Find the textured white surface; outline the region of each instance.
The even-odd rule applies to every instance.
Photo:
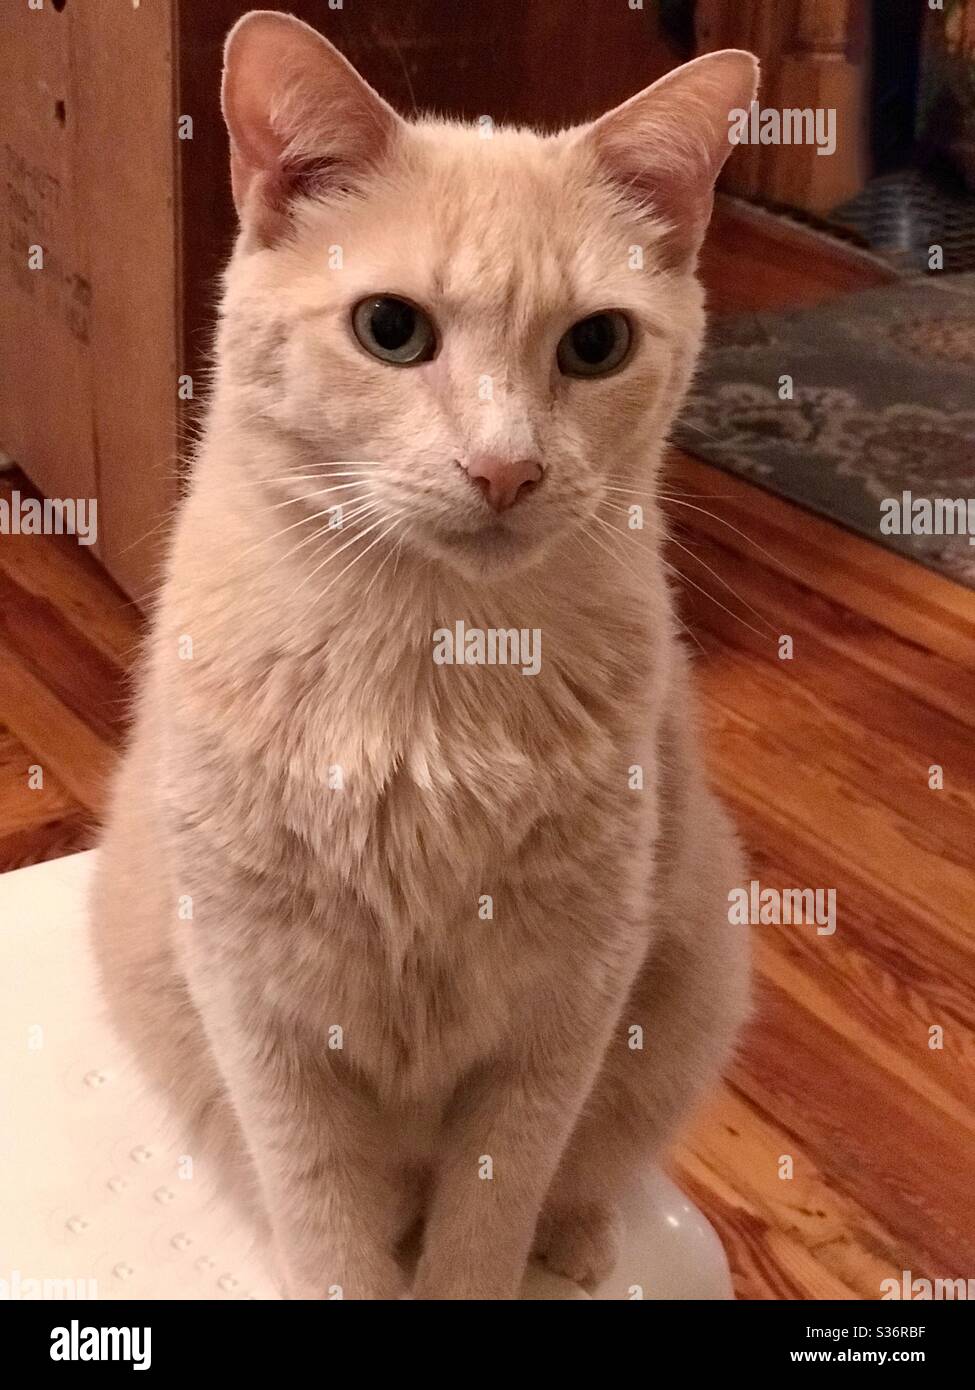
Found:
[[[279,1295],[254,1239],[198,1170],[194,1175],[168,1132],[166,1115],[102,1016],[84,909],[92,856],[86,853],[0,876],[0,977],[3,994],[0,1045],[0,1296],[40,1296],[45,1288],[25,1281],[96,1281],[99,1298],[200,1299],[275,1298]],[[629,1207],[627,1243],[614,1275],[594,1293],[597,1299],[646,1298],[729,1298],[731,1289],[726,1260],[715,1233],[699,1211],[662,1174],[652,1173]],[[530,1271],[523,1297],[586,1299],[584,1291],[539,1269]],[[87,1282],[76,1293],[92,1292]]]

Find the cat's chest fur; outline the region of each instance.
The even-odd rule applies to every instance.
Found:
[[[295,882],[323,895],[347,885],[381,916],[416,915],[431,920],[465,908],[476,915],[479,897],[526,870],[522,851],[542,830],[570,824],[585,806],[626,792],[628,772],[641,756],[630,691],[581,684],[573,675],[572,652],[562,645],[533,677],[514,666],[441,666],[414,644],[361,662],[340,648],[340,637],[329,651],[279,661],[263,690],[221,679],[218,663],[203,676],[180,715],[179,744],[196,748],[190,759],[206,776],[185,772],[208,817],[234,836],[235,856],[258,873],[286,863]]]
[[[607,606],[596,613],[540,612],[542,648],[538,674],[523,675],[520,665],[439,665],[432,657],[436,615],[418,619],[412,599],[402,622],[379,602],[366,620],[332,630],[325,641],[283,651],[274,634],[222,612],[218,625],[197,609],[193,661],[160,661],[168,819],[180,828],[177,856],[192,858],[206,895],[220,873],[222,904],[263,925],[247,934],[247,965],[264,998],[319,1032],[336,1021],[353,1031],[359,1064],[391,1095],[421,1096],[433,1078],[456,1076],[508,1036],[512,1020],[531,1012],[533,992],[555,980],[574,932],[598,940],[586,902],[596,873],[605,873],[597,912],[613,915],[612,896],[629,863],[650,860],[655,746],[653,702],[662,654],[641,614]],[[174,604],[169,653],[186,625]],[[532,613],[504,614],[511,626],[531,626]],[[633,765],[647,777],[642,795],[632,788]]]

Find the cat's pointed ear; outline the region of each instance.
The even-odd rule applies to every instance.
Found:
[[[711,215],[715,180],[734,146],[734,133],[742,129],[742,120],[757,92],[759,64],[753,54],[740,50],[724,50],[702,56],[674,70],[648,88],[594,122],[585,132],[605,172],[628,195],[635,198],[667,228],[658,249],[668,269],[692,269]]]
[[[231,168],[234,199],[241,221],[252,221],[261,240],[272,241],[286,223],[287,209],[296,194],[348,186],[379,163],[403,121],[361,77],[338,50],[308,25],[281,12],[251,11],[231,29],[225,44],[222,103],[231,143]]]

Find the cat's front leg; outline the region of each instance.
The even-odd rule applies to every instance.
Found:
[[[717,801],[700,788],[678,837],[674,863],[656,909],[661,923],[652,948],[638,972],[608,1046],[598,1077],[568,1144],[544,1206],[533,1250],[554,1272],[590,1288],[601,1282],[617,1262],[622,1232],[620,1210],[625,1198],[662,1154],[683,1119],[714,1084],[729,1055],[748,1008],[748,939],[742,929],[728,925],[729,890],[748,880],[733,832]],[[628,1282],[643,1277],[636,1269],[622,1272]],[[682,774],[675,758],[671,775]],[[684,772],[685,786],[693,774]]]
[[[562,1007],[539,1007],[531,1029],[463,1091],[444,1138],[443,1157],[435,1182],[414,1289],[417,1299],[512,1299],[516,1297],[526,1268],[540,1208],[573,1124],[592,1085],[599,1058],[614,1017],[609,998],[593,1010],[591,1001],[562,999]]]
[[[411,1216],[405,1185],[401,1182],[391,1138],[373,1101],[357,1087],[347,1067],[324,1044],[296,1031],[295,1024],[269,1008],[253,986],[226,964],[193,973],[192,990],[253,1162],[287,1296],[300,1299],[393,1299],[405,1292],[406,1280],[393,1251]]]

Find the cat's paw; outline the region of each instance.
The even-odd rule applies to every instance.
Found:
[[[623,1224],[617,1208],[599,1201],[547,1205],[540,1218],[536,1233],[533,1253],[553,1272],[590,1289],[606,1278],[616,1264],[622,1244]]]

